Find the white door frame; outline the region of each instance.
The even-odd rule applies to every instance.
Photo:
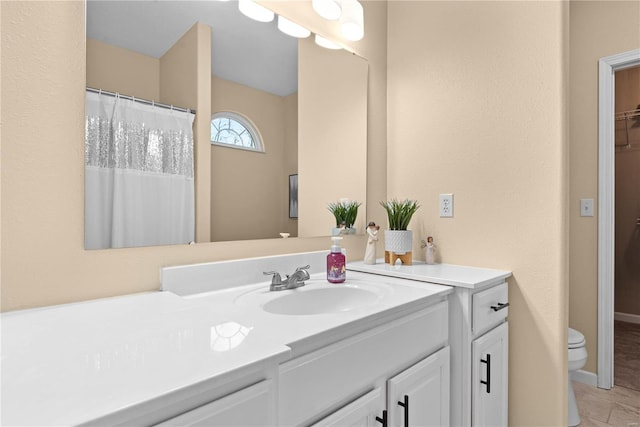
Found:
[[[599,140],[598,159],[599,170],[598,175],[598,362],[597,385],[601,388],[610,389],[613,385],[614,305],[614,263],[615,249],[614,245],[615,219],[615,146],[614,142],[615,86],[614,73],[616,71],[640,65],[640,49],[625,52],[599,59],[599,127],[598,136]]]

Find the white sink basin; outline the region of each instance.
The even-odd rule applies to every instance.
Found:
[[[368,306],[377,302],[380,297],[376,292],[360,288],[347,286],[343,286],[336,287],[327,287],[311,289],[304,291],[292,292],[273,299],[263,305],[263,310],[276,314],[303,315],[329,313],[347,311],[364,306]]]
[[[375,305],[391,292],[392,288],[386,285],[378,284],[357,284],[353,283],[333,284],[318,280],[309,282],[305,286],[291,290],[277,291],[272,291],[262,288],[248,292],[236,298],[236,304],[243,305],[257,305],[267,312],[282,315],[313,315],[343,312]]]

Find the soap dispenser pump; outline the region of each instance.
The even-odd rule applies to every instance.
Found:
[[[343,237],[335,236],[331,238],[333,242],[330,253],[327,256],[327,280],[331,283],[343,283],[346,279],[346,258],[341,249],[339,242]]]

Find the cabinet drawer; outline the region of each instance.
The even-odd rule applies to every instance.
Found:
[[[477,293],[472,295],[472,317],[473,315],[472,325],[473,333],[478,334],[502,322],[508,316],[508,292],[507,283],[503,283],[499,285]]]
[[[322,349],[290,361],[280,366],[278,407],[279,425],[284,426],[305,424],[313,420],[314,414],[321,414],[336,409],[374,385],[375,381],[400,369],[444,346],[448,338],[448,303],[444,301],[425,309],[353,337],[337,342]]]

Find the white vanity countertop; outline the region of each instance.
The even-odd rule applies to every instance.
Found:
[[[347,281],[343,284],[331,284],[326,281],[326,273],[312,274],[305,287],[293,290],[276,292],[269,292],[269,282],[188,296],[186,300],[197,300],[206,305],[215,307],[215,312],[228,314],[237,313],[238,322],[251,327],[256,331],[265,331],[275,341],[282,343],[292,350],[292,357],[296,357],[342,338],[371,328],[387,321],[388,316],[392,316],[399,311],[405,311],[429,304],[436,298],[443,298],[454,291],[451,287],[433,284],[413,283],[401,279],[349,271],[347,275]],[[345,311],[323,314],[293,316],[272,314],[260,309],[238,311],[238,307],[248,307],[253,304],[262,304],[287,293],[304,292],[318,286],[333,287],[344,285],[358,287],[367,282],[388,290],[375,304]],[[233,302],[251,293],[253,302]]]
[[[447,264],[432,264],[430,265],[420,261],[414,261],[412,265],[393,265],[384,263],[384,259],[378,259],[376,265],[368,265],[363,263],[363,261],[349,262],[347,265],[347,270],[363,272],[386,276],[395,277],[430,283],[473,289],[477,289],[498,283],[500,283],[512,275],[510,271],[481,268]]]
[[[339,313],[295,316],[270,314],[251,303],[268,300],[292,291],[268,292],[268,282],[182,297],[169,292],[154,292],[2,314],[1,425],[77,425],[137,407],[204,382],[230,381],[243,376],[244,369],[273,367],[295,356],[383,323],[403,310],[416,310],[448,295],[453,290],[446,286],[415,284],[399,279],[348,272],[347,285],[357,287],[366,279],[385,289],[385,295],[376,304]],[[323,274],[313,274],[307,286],[328,286]]]
[[[211,333],[216,326],[233,319],[209,309],[205,306],[167,292],[155,292],[2,314],[2,403],[1,425],[75,425],[98,418],[250,365],[276,363],[288,359],[290,350],[281,343],[272,340],[265,334],[248,334],[237,351],[215,351]]]

